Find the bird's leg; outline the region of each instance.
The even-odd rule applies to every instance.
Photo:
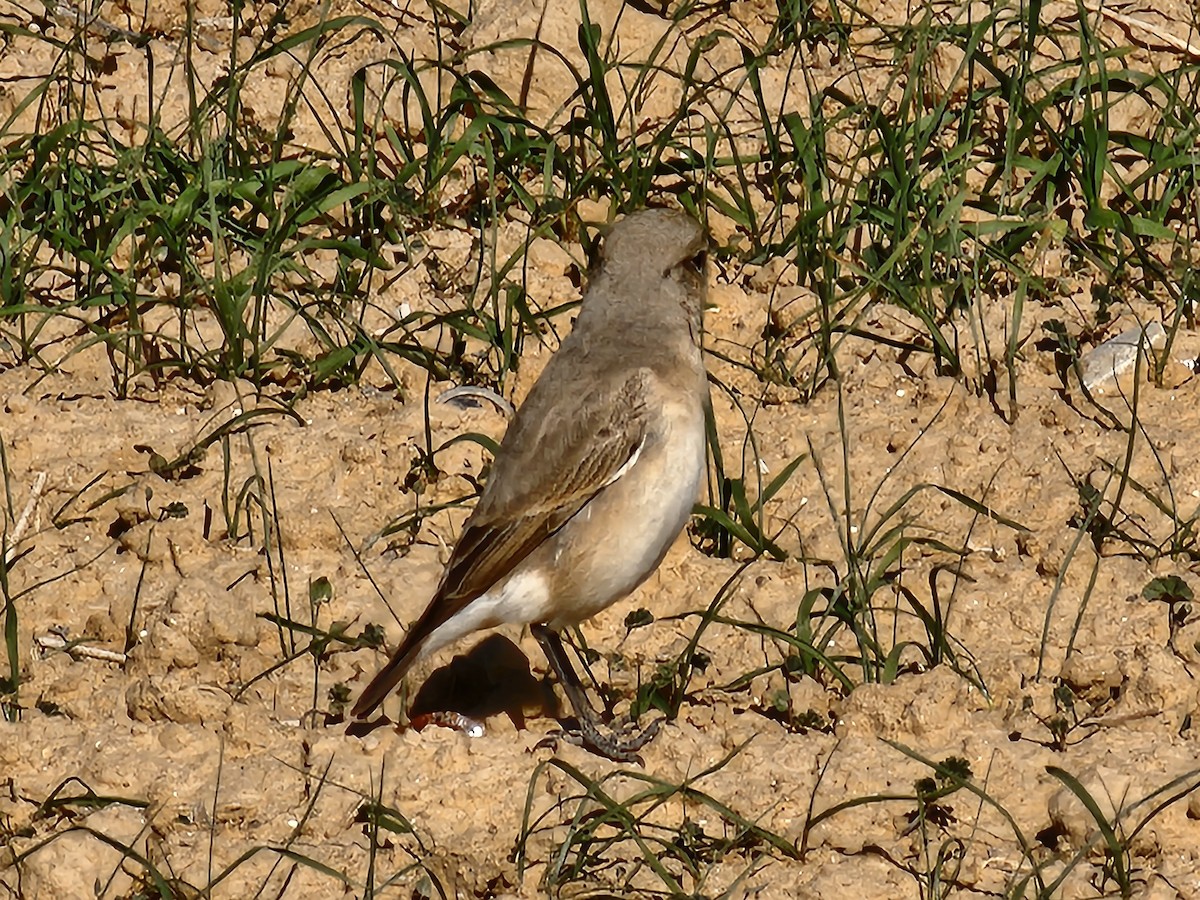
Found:
[[[661,724],[661,719],[654,722],[643,732],[628,737],[606,727],[588,699],[585,688],[575,672],[559,635],[551,629],[543,625],[533,625],[530,630],[541,647],[565,692],[579,722],[579,731],[583,746],[605,757],[622,762],[639,761],[636,752],[656,735]]]

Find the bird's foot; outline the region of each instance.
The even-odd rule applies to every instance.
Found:
[[[560,733],[563,739],[615,761],[643,763],[636,752],[651,740],[662,726],[662,718],[652,722],[644,731],[636,732],[636,719],[626,715],[621,724],[606,725],[589,701],[582,683],[574,671],[558,633],[544,625],[533,625],[531,631],[543,649],[577,717],[579,729]]]
[[[538,742],[537,747],[553,746],[560,740],[583,748],[614,761],[644,764],[637,751],[650,742],[658,733],[665,718],[659,718],[653,721],[643,730],[637,730],[637,721],[627,717],[619,724],[604,726],[597,721],[581,718],[576,729],[563,729],[553,732]]]

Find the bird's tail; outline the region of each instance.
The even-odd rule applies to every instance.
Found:
[[[428,636],[424,635],[421,640],[413,641],[406,639],[363,691],[351,712],[352,717],[357,720],[365,719],[379,706],[401,681],[408,670],[419,658]],[[410,637],[416,634],[417,628],[410,631]]]

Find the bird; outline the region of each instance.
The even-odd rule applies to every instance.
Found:
[[[702,315],[707,293],[707,236],[701,225],[681,211],[646,207],[624,217],[604,232],[573,328],[554,353],[509,424],[475,508],[464,525],[429,605],[356,701],[350,715],[360,724],[377,709],[415,663],[473,632],[506,624],[529,626],[569,700],[579,724],[576,743],[612,760],[637,760],[637,750],[654,737],[661,720],[635,736],[607,727],[590,703],[558,633],[588,619],[630,594],[656,570],[688,521],[706,470],[705,412],[710,400],[702,350]]]

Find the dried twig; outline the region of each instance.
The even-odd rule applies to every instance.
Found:
[[[47,472],[39,472],[36,476],[28,501],[7,540],[8,544],[4,556],[5,565],[10,563],[15,556],[17,545],[21,540],[28,525],[29,520],[44,489],[47,479]]]
[[[1157,38],[1169,47],[1195,58],[1200,58],[1200,47],[1195,46],[1189,41],[1164,30],[1148,22],[1112,10],[1101,4],[1092,2],[1086,4],[1087,8],[1129,29],[1140,30]],[[1160,47],[1152,49],[1163,49]]]
[[[35,643],[40,647],[47,650],[63,650],[76,659],[92,659],[124,665],[127,659],[126,654],[116,651],[95,647],[80,643],[68,641],[58,634],[48,634],[34,637]]]
[[[436,399],[438,403],[464,408],[473,405],[478,406],[478,400],[484,400],[491,403],[507,418],[511,419],[515,414],[515,410],[512,404],[492,389],[480,386],[470,385],[462,385],[442,392]]]

